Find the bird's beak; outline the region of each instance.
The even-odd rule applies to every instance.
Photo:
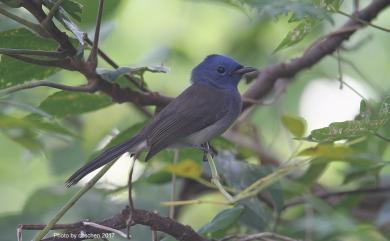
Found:
[[[242,75],[252,72],[257,71],[259,70],[253,67],[244,66],[234,71],[234,74],[238,74]]]

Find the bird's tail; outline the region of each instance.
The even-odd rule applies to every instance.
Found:
[[[126,152],[138,152],[144,147],[141,147],[144,137],[143,139],[139,134],[131,139],[123,143],[113,147],[106,150],[93,160],[86,164],[78,170],[66,181],[65,186],[69,187],[77,183],[84,177],[91,172],[114,160]]]

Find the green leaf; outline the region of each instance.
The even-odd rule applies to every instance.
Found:
[[[327,162],[317,162],[313,161],[303,175],[296,180],[296,181],[301,183],[305,185],[305,187],[311,186],[313,184],[318,180],[326,169],[329,163]]]
[[[81,16],[83,8],[83,5],[77,2],[70,0],[66,0],[68,1],[64,1],[61,5],[66,12],[72,17],[75,19],[80,22],[81,20]]]
[[[96,70],[97,72],[105,81],[110,82],[115,82],[115,80],[121,76],[126,74],[131,73],[132,69],[128,67],[120,67],[114,70],[105,68],[99,68]]]
[[[129,74],[140,83],[145,86],[144,77],[145,72],[160,73],[166,73],[170,71],[168,67],[162,66],[146,66],[144,67],[131,68],[129,67],[120,67],[116,69],[99,68],[97,69],[97,73],[106,81],[111,83],[115,82],[117,83],[122,87],[130,87],[130,88],[134,85],[131,83],[127,79],[121,78],[124,74]]]
[[[332,142],[340,140],[348,139],[352,139],[360,137],[369,135],[377,131],[381,127],[385,125],[390,118],[390,116],[384,116],[380,118],[368,120],[359,120],[339,122],[332,123],[327,127],[319,129],[313,130],[306,140],[322,143],[327,142]]]
[[[271,168],[264,166],[258,166],[242,161],[236,159],[234,155],[228,152],[220,152],[215,158],[215,162],[219,174],[225,181],[229,187],[232,187],[238,191],[243,190],[261,178],[266,176],[273,172]],[[256,198],[249,198],[238,202],[247,208],[243,216],[244,221],[248,225],[260,231],[264,230],[272,218],[263,207],[264,205]],[[263,193],[270,196],[275,209],[279,211],[282,210],[284,199],[281,187],[279,181],[275,181],[266,187]],[[251,221],[249,220],[256,220],[256,222]]]
[[[214,217],[210,222],[199,229],[198,231],[201,235],[205,235],[209,238],[218,238],[238,221],[243,212],[245,208],[241,205],[238,205],[234,207],[229,209],[226,209],[221,212]]]
[[[70,19],[68,14],[66,10],[65,11],[63,7],[59,7],[55,15],[55,18],[63,24],[68,30],[72,32],[82,46],[84,45],[84,36],[85,36],[84,32],[80,30],[78,26]],[[81,14],[81,6],[76,6],[77,3],[68,3],[68,5],[64,5],[68,8],[68,11],[71,6],[71,9],[75,9],[80,8],[80,13],[78,14]],[[54,0],[44,0],[44,5],[50,9],[51,9],[55,2]],[[73,11],[71,15],[76,15],[75,19],[80,19],[79,15],[78,15],[74,12]]]
[[[259,14],[269,16],[275,18],[283,15],[285,16],[291,14],[294,20],[300,20],[306,18],[328,18],[328,14],[325,10],[321,8],[312,1],[308,1],[280,0],[244,0],[243,3],[259,12]]]
[[[19,61],[2,54],[0,62],[0,89],[6,88],[14,85],[23,83],[26,81],[36,79],[44,79],[54,74],[60,70],[59,68],[40,66]],[[54,50],[58,47],[55,42],[47,39],[42,38],[23,28],[18,29],[13,29],[6,31],[0,33],[0,48],[11,48],[16,49],[22,47],[26,49],[41,50]],[[19,67],[23,65],[23,68]]]
[[[96,18],[98,9],[98,5],[96,1],[76,0],[76,2],[78,2],[82,4],[83,5],[83,9],[81,17],[82,21],[81,22],[82,29],[88,29],[95,26],[96,22]],[[102,17],[102,22],[105,22],[113,17],[120,10],[123,5],[123,3],[127,3],[129,1],[127,0],[117,0],[113,1],[105,1],[104,8],[104,13]]]
[[[200,177],[202,173],[202,169],[198,162],[194,161],[190,159],[189,159],[184,160],[179,162],[180,163],[168,165],[164,170],[182,177],[193,178],[198,178]]]
[[[383,101],[379,110],[379,116],[385,118],[387,118],[387,121],[390,117],[390,96],[387,96]]]
[[[104,95],[85,93],[79,92],[59,91],[47,97],[39,106],[39,108],[55,117],[60,118],[82,114],[104,108],[112,104],[111,100],[108,96]]]
[[[273,53],[279,52],[278,51],[296,44],[302,40],[305,36],[307,36],[320,21],[321,20],[308,18],[301,21],[300,22],[293,30],[289,31],[282,41],[275,49]]]
[[[29,122],[23,119],[19,119],[11,116],[0,114],[0,129],[2,133],[15,142],[19,144],[33,153],[36,153],[42,150],[42,144],[36,137],[36,131],[34,123]]]
[[[350,147],[338,145],[328,144],[317,144],[319,145],[302,150],[298,155],[298,156],[302,156],[321,157],[331,159],[345,159],[353,154],[354,152]]]
[[[42,148],[43,146],[38,137],[37,139],[37,134],[41,132],[53,134],[57,134],[75,137],[76,135],[56,123],[48,122],[38,117],[30,116],[23,118],[16,118],[8,115],[0,114],[0,129],[6,136],[30,151],[36,153],[43,150]]]
[[[22,0],[1,0],[0,2],[2,2],[10,7],[14,8],[18,8],[21,7],[22,3]]]
[[[306,122],[303,118],[295,116],[289,115],[283,115],[281,119],[282,123],[294,136],[299,138],[304,136],[304,135],[306,131],[306,126],[307,126]]]
[[[390,120],[390,95],[382,101],[379,111],[376,115],[364,116],[365,118],[361,119],[361,116],[359,119],[350,121],[338,122],[331,123],[328,127],[317,129],[312,131],[310,135],[305,139],[309,141],[320,142],[318,143],[330,142],[339,141],[337,140],[353,139],[369,135],[375,133]],[[361,104],[361,109],[365,110],[365,106]]]
[[[343,184],[348,184],[358,179],[370,177],[372,178],[376,177],[383,168],[390,164],[390,163],[377,163],[369,167],[365,167],[362,169],[351,171],[347,173],[344,177]]]
[[[343,2],[343,0],[317,0],[315,1],[318,6],[326,10],[331,11],[339,10],[339,9]]]

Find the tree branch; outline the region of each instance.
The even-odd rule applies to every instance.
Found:
[[[67,91],[80,92],[95,92],[96,90],[96,86],[92,85],[76,86],[70,86],[46,80],[40,80],[38,81],[31,81],[18,85],[13,86],[6,89],[0,90],[0,96],[8,95],[15,92],[23,90],[28,89],[39,87],[49,87],[53,88]]]
[[[330,34],[316,42],[308,49],[305,52],[302,56],[283,63],[272,65],[265,68],[258,74],[255,73],[248,76],[250,80],[251,78],[256,80],[249,89],[245,92],[243,96],[250,99],[260,100],[266,96],[272,89],[277,79],[282,78],[287,78],[291,79],[300,72],[311,67],[316,64],[326,56],[334,52],[345,41],[359,29],[367,26],[360,21],[362,20],[369,22],[372,20],[384,9],[390,5],[390,0],[374,0],[365,8],[355,13],[355,17],[361,20],[351,19],[344,24],[340,29],[336,30],[337,34]],[[244,103],[244,110],[253,104],[248,103]],[[349,29],[343,33],[342,29]]]
[[[111,167],[115,162],[116,161],[112,161],[112,162],[107,164],[82,188],[66,203],[42,230],[35,236],[33,240],[36,241],[41,241],[45,236],[53,227],[63,216],[86,192],[92,188],[95,184]]]
[[[53,67],[57,67],[72,71],[76,70],[72,63],[71,63],[70,59],[56,59],[46,60],[33,58],[22,55],[16,54],[4,54],[15,59],[23,61],[29,63],[33,64],[38,65]]]
[[[57,0],[54,5],[49,11],[46,17],[43,21],[43,24],[47,24],[48,23],[52,20],[58,9],[65,0]]]
[[[108,56],[104,51],[99,48],[98,49],[98,55],[105,61],[114,68],[117,69],[120,67],[117,63]],[[129,74],[125,74],[124,77],[131,82],[136,86],[142,91],[147,92],[149,92],[146,88],[138,83],[138,81]],[[88,45],[92,46],[93,44],[93,43],[89,38],[87,35],[85,40]]]
[[[88,61],[91,65],[92,69],[96,70],[97,64],[98,46],[100,33],[100,29],[102,16],[104,3],[104,0],[100,0],[99,3],[98,12],[96,22],[95,33],[91,51],[89,56]]]
[[[132,212],[133,225],[139,224],[141,225],[148,226],[152,229],[158,231],[168,234],[181,241],[209,241],[208,239],[201,236],[190,227],[181,224],[167,217],[163,217],[153,212],[145,210],[138,209],[134,209]],[[131,211],[129,207],[125,207],[120,213],[113,216],[112,217],[99,222],[94,222],[97,224],[116,229],[117,230],[125,229],[127,224],[126,223]],[[78,235],[82,232],[89,234],[98,234],[107,233],[107,230],[103,230],[98,228],[87,226],[80,224],[79,227],[68,229],[64,234],[74,234]],[[78,236],[71,239],[57,236],[53,236],[42,240],[43,241],[78,241],[86,239]]]
[[[59,58],[63,58],[67,56],[68,55],[64,52],[46,51],[40,50],[22,49],[16,49],[0,48],[0,54],[20,55],[42,56],[46,57]]]

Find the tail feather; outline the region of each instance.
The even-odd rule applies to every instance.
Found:
[[[142,141],[139,136],[135,136],[135,137],[123,143],[106,150],[93,160],[86,164],[78,170],[66,181],[65,186],[69,187],[77,183],[88,174],[91,172],[116,159],[126,152],[129,151],[136,151],[132,150],[136,146]]]

